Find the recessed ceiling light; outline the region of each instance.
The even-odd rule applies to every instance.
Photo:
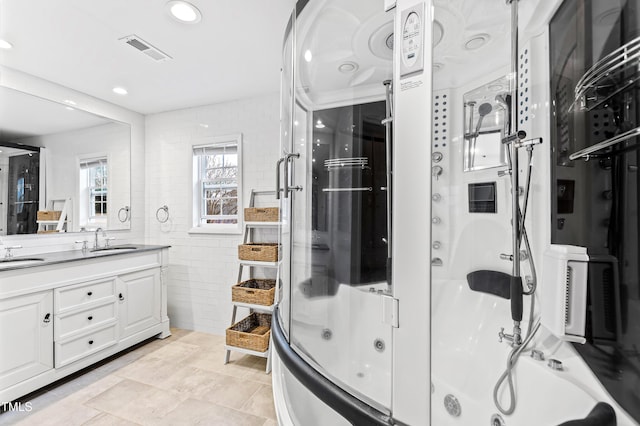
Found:
[[[10,49],[14,46],[11,43],[3,39],[0,39],[0,48],[3,49]]]
[[[181,22],[186,23],[198,23],[202,17],[201,13],[197,7],[190,3],[185,1],[179,0],[172,0],[167,3],[167,7],[172,17]]]
[[[76,104],[77,103],[73,101],[68,99],[65,99],[63,102],[69,105],[71,105],[75,106]]]
[[[125,88],[121,87],[115,87],[111,90],[115,93],[121,95],[127,95],[128,93],[128,92]]]
[[[483,46],[488,42],[490,38],[489,34],[478,34],[471,37],[465,42],[464,47],[467,50],[474,50],[478,49]]]

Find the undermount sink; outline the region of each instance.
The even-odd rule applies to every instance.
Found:
[[[42,258],[5,258],[0,260],[0,269],[3,268],[14,267],[19,266],[36,265],[45,260]]]
[[[113,246],[111,247],[106,247],[95,249],[90,250],[90,252],[97,254],[122,253],[120,252],[137,250],[137,247],[133,246]]]

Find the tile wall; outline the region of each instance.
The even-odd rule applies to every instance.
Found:
[[[243,195],[243,206],[247,206],[251,189],[272,190],[275,183],[275,163],[279,157],[279,95],[275,93],[267,96],[150,115],[146,117],[145,155],[146,183],[145,199],[147,220],[145,230],[147,244],[171,244],[168,284],[169,315],[172,327],[222,334],[229,325],[231,310],[231,287],[236,281],[238,269],[237,246],[242,240],[241,234],[190,234],[192,201],[192,145],[207,143],[207,138],[241,133],[243,138]],[[170,219],[162,225],[155,218],[156,210],[165,204],[169,209]],[[276,205],[274,200],[263,200],[263,205]],[[136,196],[135,184],[131,195]]]

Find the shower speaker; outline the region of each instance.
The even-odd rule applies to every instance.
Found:
[[[580,343],[585,343],[585,335],[587,300],[588,257],[586,248],[577,246],[565,245],[551,245],[549,249],[544,253],[543,278],[539,285],[541,312],[541,323],[550,331],[563,340]]]

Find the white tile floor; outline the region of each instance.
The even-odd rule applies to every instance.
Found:
[[[272,394],[271,375],[265,374],[265,359],[233,353],[229,364],[224,365],[224,337],[182,330],[172,329],[173,336],[163,340],[153,340],[70,379],[32,395],[22,401],[31,403],[32,411],[10,411],[0,414],[0,426],[17,424],[22,425],[158,425],[277,426]]]

